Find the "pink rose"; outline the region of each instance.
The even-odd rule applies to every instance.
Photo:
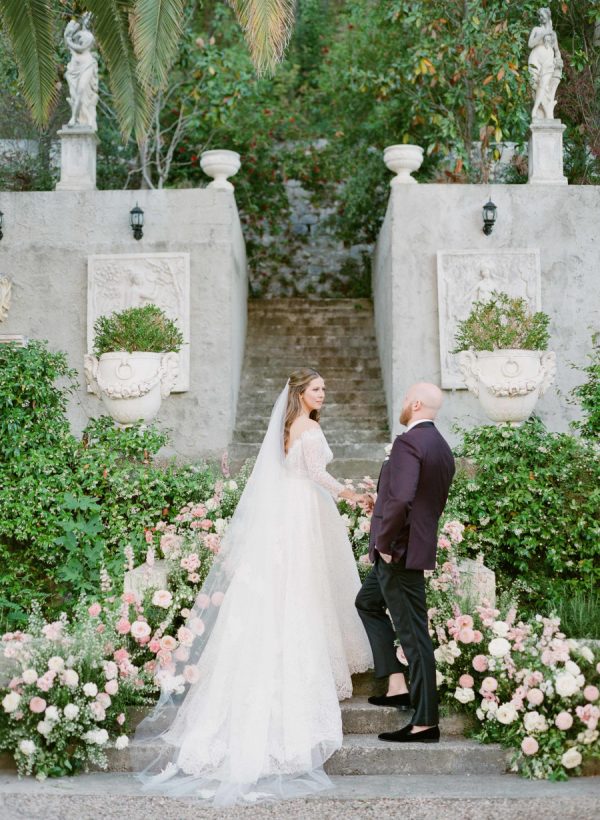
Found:
[[[182,538],[172,533],[166,533],[160,537],[160,547],[164,555],[167,557],[179,550],[182,542]]]
[[[113,656],[115,661],[118,663],[121,663],[129,659],[129,654],[127,649],[123,648],[115,651]]]
[[[192,516],[202,518],[206,515],[206,508],[203,504],[199,504],[191,508],[191,512]]]
[[[451,545],[450,540],[444,536],[440,536],[438,539],[438,547],[442,549],[449,549]]]
[[[473,635],[473,643],[481,643],[483,640],[483,634],[478,630],[474,630]]]
[[[482,673],[488,670],[488,661],[486,655],[478,655],[473,658],[472,663],[473,667],[478,673]]]
[[[466,628],[471,628],[472,630],[474,624],[472,616],[465,614],[460,614],[456,619],[456,624],[459,629]]]
[[[29,702],[29,706],[30,710],[34,713],[41,713],[45,711],[46,707],[46,701],[42,698],[38,696],[34,696]]]
[[[161,649],[169,652],[174,650],[177,646],[177,642],[174,636],[166,635],[161,638],[160,643]]]
[[[211,598],[206,594],[202,593],[197,596],[196,603],[197,607],[202,610],[207,609],[211,604]]]
[[[213,522],[209,519],[204,519],[200,522],[200,526],[203,530],[207,531],[211,529],[213,525]]]
[[[481,688],[481,693],[488,692],[493,692],[498,688],[498,684],[497,680],[493,677],[487,677],[482,681]]]
[[[169,607],[172,602],[172,595],[170,591],[162,589],[163,590],[156,590],[152,598],[152,604],[160,607],[165,609]]]
[[[197,572],[193,572],[188,574],[188,581],[192,583],[198,583],[200,580],[200,576]]]
[[[190,649],[186,646],[181,645],[174,651],[173,656],[176,661],[182,662],[186,662],[189,658],[190,654]]]
[[[596,686],[592,685],[588,685],[583,689],[583,694],[584,698],[590,702],[593,702],[599,699],[600,694],[599,690]]]
[[[211,595],[211,601],[214,606],[219,607],[222,603],[224,599],[224,593],[219,591],[216,592]]]
[[[571,728],[573,722],[573,718],[571,714],[562,710],[556,717],[554,722],[558,729],[565,731]]]
[[[116,679],[111,679],[106,682],[105,687],[105,692],[109,695],[113,695],[117,694],[119,687],[118,683]]]
[[[152,544],[153,540],[153,534],[151,530],[147,529],[146,529],[144,534],[146,543],[148,544]]]
[[[129,605],[135,603],[137,599],[135,593],[133,592],[126,592],[122,594],[121,599],[123,602]]]
[[[191,630],[194,634],[199,636],[203,634],[205,630],[205,626],[203,620],[197,617],[195,617],[190,620],[189,626]]]
[[[473,677],[469,674],[463,674],[459,679],[459,686],[463,688],[472,688],[474,685],[474,681]]]
[[[182,626],[178,629],[177,636],[180,643],[185,646],[189,646],[192,644],[194,636],[193,632],[188,627]]]
[[[116,624],[116,630],[118,634],[124,635],[128,634],[131,629],[131,624],[127,618],[120,618]]]
[[[101,610],[102,609],[100,604],[98,603],[94,603],[88,608],[88,612],[91,617],[96,617],[100,614]]]
[[[190,665],[185,667],[183,673],[184,680],[189,683],[193,683],[197,682],[200,676],[198,668]]]
[[[527,693],[526,697],[529,703],[535,706],[540,705],[544,699],[544,695],[542,691],[538,688],[531,688]]]
[[[158,639],[154,638],[149,642],[148,647],[148,648],[151,652],[156,653],[160,650],[160,642]]]
[[[474,641],[474,631],[468,627],[464,627],[459,630],[456,636],[457,640],[462,643],[469,644]]]
[[[151,631],[150,627],[147,622],[138,620],[137,620],[132,623],[131,628],[131,633],[134,638],[139,641],[149,637]],[[116,654],[115,654],[115,658],[117,661]]]
[[[536,754],[539,748],[539,744],[535,738],[528,736],[523,739],[521,744],[521,748],[524,754],[529,756]]]
[[[119,725],[123,725],[125,722],[125,715],[124,713],[120,713],[117,717],[116,720]]]

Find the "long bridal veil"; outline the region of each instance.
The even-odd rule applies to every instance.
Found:
[[[193,794],[212,799],[215,805],[228,805],[241,800],[289,797],[327,788],[332,784],[320,767],[337,746],[324,741],[312,746],[305,731],[301,744],[295,742],[299,727],[293,727],[291,744],[286,732],[295,703],[285,703],[286,683],[277,676],[286,656],[295,649],[277,619],[285,618],[285,603],[280,596],[281,552],[285,545],[285,519],[291,492],[286,476],[283,431],[289,391],[287,384],[274,405],[267,431],[252,472],[207,577],[184,625],[177,633],[178,647],[159,652],[161,693],[154,710],[139,724],[130,750],[135,768],[146,789],[173,795]],[[291,683],[292,701],[297,699],[296,683]],[[272,763],[290,757],[288,767]],[[297,751],[308,744],[307,754]]]

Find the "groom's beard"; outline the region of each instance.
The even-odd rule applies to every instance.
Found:
[[[407,426],[410,422],[411,418],[411,414],[410,409],[403,409],[401,413],[399,421],[403,426]]]

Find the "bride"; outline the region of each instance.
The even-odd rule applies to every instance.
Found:
[[[302,369],[293,372],[274,406],[268,429],[252,472],[210,572],[179,637],[173,665],[160,671],[161,697],[152,714],[139,726],[132,749],[146,747],[150,738],[158,742],[160,756],[139,775],[146,788],[173,795],[192,794],[212,800],[216,806],[269,798],[299,796],[332,786],[321,766],[343,744],[339,701],[352,696],[351,674],[372,667],[371,651],[353,602],[360,585],[349,539],[334,500],[341,497],[357,503],[361,497],[335,480],[325,469],[332,455],[318,422],[326,385],[316,370]]]

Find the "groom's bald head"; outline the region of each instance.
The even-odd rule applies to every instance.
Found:
[[[439,387],[432,383],[422,382],[411,385],[407,391],[404,398],[400,420],[401,424],[406,425],[413,421],[424,419],[433,420],[435,419],[443,401],[443,394]]]

